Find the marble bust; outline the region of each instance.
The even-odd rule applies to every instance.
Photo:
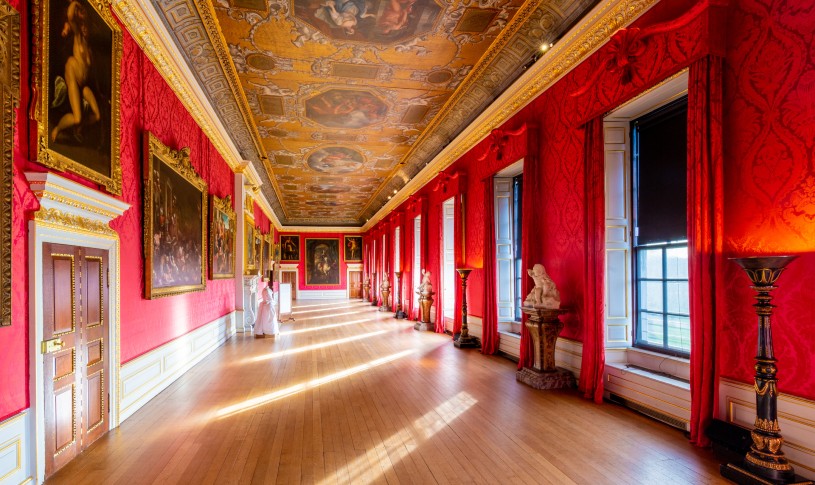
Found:
[[[383,279],[380,285],[380,289],[384,291],[385,290],[389,290],[390,286],[389,280],[386,278],[384,279]]]
[[[532,269],[528,269],[528,274],[534,280],[535,286],[526,298],[524,302],[524,306],[536,308],[555,309],[560,309],[560,296],[555,284],[546,272],[545,267],[541,264],[535,264]]]
[[[431,273],[426,270],[422,271],[423,276],[420,284],[417,288],[417,293],[432,293],[432,285],[430,279]]]

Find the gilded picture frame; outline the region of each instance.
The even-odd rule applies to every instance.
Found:
[[[144,208],[145,298],[152,299],[206,289],[207,259],[208,185],[196,172],[189,159],[189,149],[174,150],[166,146],[151,133],[146,133],[144,137]]]
[[[280,242],[281,249],[280,262],[298,262],[300,259],[300,235],[280,235]]]
[[[0,107],[2,111],[0,131],[0,327],[12,325],[12,302],[11,273],[12,257],[11,253],[12,237],[13,154],[15,111],[19,104],[20,88],[20,14],[4,0],[0,0]]]
[[[362,262],[362,236],[345,236],[344,238],[344,247],[343,252],[345,262]]]
[[[305,275],[306,285],[311,286],[340,286],[341,279],[340,274],[340,238],[305,238]]]
[[[209,259],[210,279],[226,279],[235,277],[236,229],[236,213],[232,206],[231,196],[227,195],[226,198],[220,198],[212,194],[210,198]]]
[[[255,257],[254,266],[257,272],[262,270],[262,247],[263,241],[265,236],[261,232],[259,228],[255,228],[254,235],[254,255]]]
[[[272,234],[265,234],[262,238],[261,265],[262,271],[262,276],[265,280],[269,281],[268,273],[271,268],[271,264]]]
[[[244,220],[244,274],[249,275],[257,272],[256,257],[255,244],[254,244],[256,228],[254,226],[254,221],[247,217]]]
[[[34,0],[34,37],[38,40],[32,76],[34,84],[34,98],[37,102],[37,161],[57,171],[71,172],[104,187],[110,193],[118,195],[122,194],[122,172],[120,160],[120,131],[119,80],[122,51],[122,33],[107,1],[71,0]],[[87,58],[75,55],[76,52],[88,52]]]

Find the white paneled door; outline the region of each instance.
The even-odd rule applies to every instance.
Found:
[[[455,257],[454,252],[455,244],[454,239],[455,217],[455,199],[451,198],[443,203],[443,275],[442,279],[443,301],[443,314],[445,322],[445,330],[452,330],[452,319],[454,318],[455,306]],[[447,319],[450,319],[449,324]]]

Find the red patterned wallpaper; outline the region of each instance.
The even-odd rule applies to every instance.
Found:
[[[344,258],[344,235],[355,236],[361,235],[357,233],[334,233],[324,232],[294,233],[282,231],[277,235],[278,241],[281,235],[300,235],[300,258],[298,268],[298,289],[303,290],[343,290],[347,289],[347,264]],[[340,284],[332,286],[326,285],[306,285],[305,274],[305,267],[306,261],[305,256],[306,238],[335,238],[339,239],[340,257]],[[291,261],[287,261],[283,264],[294,264],[295,262]]]
[[[579,126],[592,117],[600,115],[710,52],[725,55],[725,247],[726,255],[795,253],[801,255],[782,276],[778,293],[774,335],[780,370],[780,390],[815,400],[814,351],[815,287],[807,282],[815,267],[815,49],[815,4],[793,0],[735,0],[726,9],[727,39],[715,9],[688,20],[683,18],[695,4],[687,0],[664,0],[635,23],[644,33],[653,25],[671,26],[669,33],[650,36],[642,53],[629,58],[632,82],[622,85],[620,72],[610,73],[608,61],[624,50],[620,40],[610,42],[501,127],[511,131],[529,119],[543,125],[540,153],[543,190],[535,197],[538,216],[530,232],[534,260],[543,262],[559,287],[564,307],[583,308],[584,240],[583,134]],[[727,286],[722,321],[718,322],[717,360],[721,375],[750,383],[756,344],[756,322],[746,276],[732,263],[722,269]],[[476,161],[488,149],[486,140],[466,154],[446,171],[461,170],[468,174],[466,247],[468,264],[478,267],[483,263],[483,243],[478,236],[483,229],[483,179],[526,154],[524,136],[507,142],[502,163],[490,158]],[[482,311],[483,275],[478,269],[470,276],[469,297],[471,313],[480,315]],[[580,310],[568,316],[562,336],[582,340],[582,316]],[[430,241],[430,267],[436,266],[438,230]],[[430,227],[438,227],[438,211],[431,213]],[[584,89],[580,97],[570,95]]]
[[[145,131],[151,131],[172,148],[190,147],[192,164],[209,185],[209,192],[224,197],[233,193],[233,174],[169,87],[129,35],[124,32],[121,85],[121,160],[123,171],[123,200],[131,205],[130,209],[111,225],[119,233],[121,242],[121,359],[123,363],[234,310],[234,283],[230,280],[207,281],[206,291],[153,300],[143,300],[142,201],[142,136]],[[0,420],[28,407],[28,221],[38,205],[23,175],[27,171],[44,171],[42,166],[30,160],[36,156],[29,152],[29,141],[35,135],[36,127],[28,121],[29,83],[28,51],[30,44],[23,42],[22,94],[15,135],[13,209],[13,325],[9,328],[0,328],[0,369]],[[28,12],[22,10],[22,39],[28,39]],[[30,2],[12,0],[13,7],[27,9]],[[60,174],[89,186],[93,185],[68,174]]]
[[[815,400],[815,304],[815,289],[811,277],[815,268],[815,113],[815,3],[792,0],[736,0],[730,7],[724,92],[725,184],[725,255],[730,256],[769,254],[799,254],[779,280],[775,294],[774,344],[779,364],[779,390]],[[754,292],[749,288],[747,276],[734,263],[728,263],[724,269],[727,288],[723,319],[718,326],[718,363],[721,375],[747,382],[752,381],[753,361],[757,344],[756,317],[751,306]]]

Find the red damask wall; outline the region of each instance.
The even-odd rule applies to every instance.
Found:
[[[611,41],[502,126],[504,132],[513,132],[526,123],[541,126],[540,131],[528,130],[526,135],[510,136],[502,145],[501,161],[493,154],[481,159],[493,143],[488,137],[444,172],[467,174],[465,229],[466,264],[478,268],[483,264],[484,201],[482,180],[527,154],[526,137],[539,132],[540,189],[533,197],[537,219],[528,223],[532,260],[543,262],[560,289],[563,305],[577,310],[566,318],[565,337],[582,340],[585,240],[585,198],[582,124],[593,117],[601,115],[707,54],[724,55],[726,71],[724,90],[725,202],[725,256],[792,253],[801,255],[779,281],[774,337],[780,364],[780,390],[815,400],[815,322],[815,287],[808,281],[815,270],[815,49],[815,3],[796,0],[734,0],[723,11],[714,8],[688,18],[696,3],[689,0],[664,0],[635,23],[643,32],[654,26],[667,28],[649,38],[640,54],[620,56],[626,47],[622,38]],[[723,318],[717,322],[717,366],[719,375],[751,383],[756,345],[756,322],[746,276],[733,263],[721,268],[726,285]],[[437,275],[439,256],[439,205],[444,198],[432,191],[434,180],[417,192],[430,198],[429,218],[422,225],[429,228],[427,267]],[[483,273],[477,269],[470,277],[468,297],[471,315],[483,314]],[[624,64],[630,66],[631,83],[623,84]],[[368,233],[380,231],[381,222]]]
[[[222,197],[233,194],[233,174],[169,87],[127,32],[124,32],[121,77],[121,160],[123,171],[123,200],[131,205],[130,209],[112,224],[121,239],[121,359],[124,363],[140,355],[234,310],[234,282],[227,280],[208,281],[205,291],[154,300],[143,300],[144,285],[142,237],[142,136],[145,131],[151,131],[168,146],[175,148],[190,147],[192,165],[209,184],[209,192]],[[22,12],[22,96],[16,119],[14,162],[13,221],[13,322],[10,328],[0,329],[0,420],[28,407],[28,222],[38,205],[25,180],[25,171],[44,171],[44,167],[32,161],[37,155],[29,150],[29,141],[37,129],[28,121],[29,83],[29,33],[28,1],[11,0],[12,5]],[[81,182],[77,177],[61,174]]]
[[[300,239],[300,258],[298,262],[298,289],[303,290],[345,290],[347,287],[347,264],[344,258],[344,236],[358,236],[361,234],[355,233],[341,233],[317,232],[301,233],[281,232],[276,235],[278,242],[281,235],[299,235]],[[305,255],[307,239],[324,238],[335,238],[339,240],[340,258],[340,263],[339,267],[340,273],[340,285],[306,285],[305,272],[305,268],[306,260]],[[295,264],[295,261],[286,261],[282,264]]]

